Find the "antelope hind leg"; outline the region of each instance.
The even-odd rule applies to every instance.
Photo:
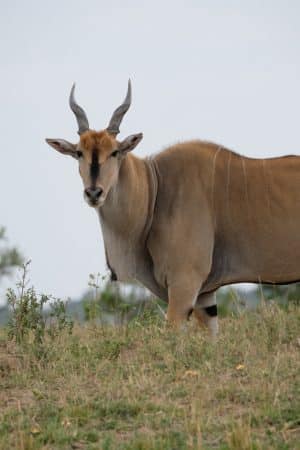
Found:
[[[215,337],[218,333],[218,322],[217,311],[216,296],[215,292],[211,293],[205,294],[200,294],[197,298],[194,308],[194,314],[198,321],[199,325],[207,327],[211,335],[211,336]]]

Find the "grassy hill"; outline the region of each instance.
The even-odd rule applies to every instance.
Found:
[[[63,334],[53,342],[44,342],[42,351],[37,353],[34,344],[19,346],[8,340],[5,329],[0,329],[0,450],[56,449],[151,450],[222,449],[246,450],[251,449],[300,449],[300,309],[294,306],[284,309],[272,304],[256,311],[244,312],[240,316],[223,318],[220,325],[221,331],[217,342],[212,342],[191,320],[185,332],[174,332],[158,319],[145,318],[121,328],[102,327],[91,324],[75,326],[73,335]]]

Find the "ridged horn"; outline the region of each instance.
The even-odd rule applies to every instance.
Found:
[[[78,125],[78,134],[80,135],[84,132],[88,130],[89,130],[89,123],[85,112],[82,107],[81,107],[76,103],[74,95],[75,87],[75,83],[74,83],[71,89],[69,100],[69,104],[71,109],[75,115]]]
[[[128,82],[128,86],[127,93],[125,99],[121,105],[115,110],[108,125],[107,130],[109,133],[115,136],[120,133],[119,127],[123,118],[125,114],[128,110],[131,104],[132,95],[131,82],[129,78]]]

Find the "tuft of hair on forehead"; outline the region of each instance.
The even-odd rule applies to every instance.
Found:
[[[105,130],[100,131],[98,132],[93,130],[89,130],[81,134],[80,139],[80,147],[85,150],[90,151],[94,151],[92,150],[98,149],[98,151],[109,152],[116,146],[116,139]]]

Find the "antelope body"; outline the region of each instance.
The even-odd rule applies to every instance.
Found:
[[[215,290],[224,285],[243,282],[288,283],[300,280],[300,157],[294,156],[266,159],[252,159],[244,157],[215,144],[201,141],[186,142],[172,146],[151,158],[140,159],[129,152],[143,139],[141,133],[130,136],[122,141],[116,139],[121,121],[131,102],[131,87],[129,83],[126,99],[114,114],[107,129],[97,132],[89,129],[88,121],[82,108],[74,100],[74,86],[71,91],[70,105],[78,121],[80,139],[78,145],[59,139],[47,139],[48,143],[58,151],[78,159],[80,173],[83,180],[85,199],[98,213],[103,234],[107,261],[114,278],[119,280],[136,279],[158,296],[168,302],[167,320],[179,326],[193,311],[199,321],[206,324],[212,333],[216,334],[218,329]]]

